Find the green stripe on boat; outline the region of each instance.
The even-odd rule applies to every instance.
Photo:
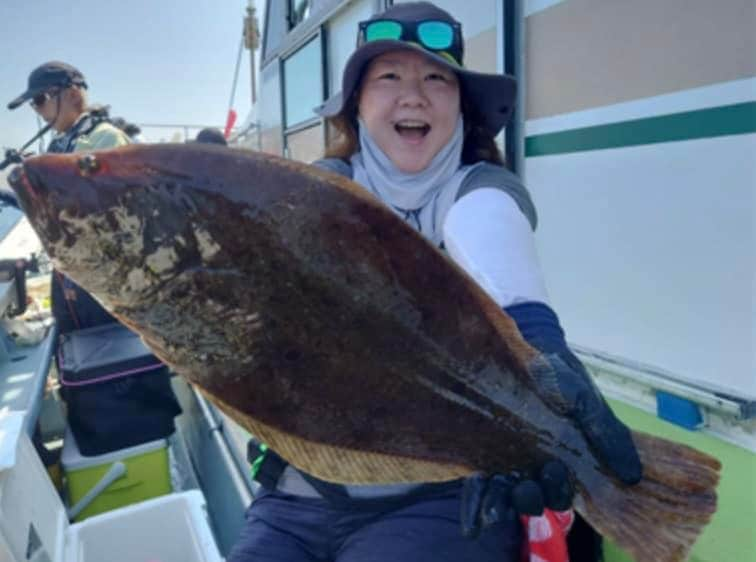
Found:
[[[530,157],[658,143],[751,133],[756,132],[756,101],[678,113],[549,133],[530,136],[525,138],[525,156]]]

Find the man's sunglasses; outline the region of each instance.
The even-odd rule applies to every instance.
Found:
[[[398,40],[418,43],[429,51],[448,53],[459,64],[461,64],[463,52],[461,29],[461,24],[437,20],[428,20],[417,22],[403,22],[387,19],[380,19],[359,22],[358,46],[367,43],[380,40]]]
[[[44,105],[49,100],[58,95],[60,90],[53,90],[34,95],[30,102],[33,107],[38,108]]]

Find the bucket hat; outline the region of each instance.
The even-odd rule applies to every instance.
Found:
[[[447,12],[428,2],[408,2],[395,5],[381,13],[374,15],[360,26],[378,20],[389,20],[409,29],[422,22],[444,22],[454,25],[458,31],[457,50],[441,51],[428,49],[421,42],[402,39],[382,39],[358,41],[358,46],[347,62],[342,78],[342,90],[330,98],[323,104],[315,109],[316,113],[324,117],[332,117],[340,114],[358,86],[364,70],[371,60],[382,53],[399,49],[407,49],[419,52],[434,62],[454,72],[458,77],[462,94],[480,114],[483,120],[483,124],[492,135],[496,135],[506,124],[511,116],[516,96],[516,81],[512,76],[500,74],[491,74],[476,72],[463,68],[463,58],[464,48],[460,23]],[[361,28],[360,39],[363,33]]]
[[[66,88],[76,84],[87,88],[84,76],[79,70],[72,66],[59,61],[50,61],[39,66],[30,73],[28,80],[28,85],[27,90],[10,102],[7,107],[12,110],[39,94],[43,93],[55,87]]]

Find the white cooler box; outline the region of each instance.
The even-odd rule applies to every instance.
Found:
[[[223,562],[208,523],[204,497],[198,490],[171,494],[91,517],[80,523],[69,524],[65,509],[27,435],[22,430],[23,413],[18,412],[0,413],[0,562]]]

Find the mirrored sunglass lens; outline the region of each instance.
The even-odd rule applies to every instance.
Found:
[[[402,34],[402,28],[400,24],[396,22],[386,21],[379,21],[368,24],[365,33],[365,38],[367,42],[378,40],[395,39],[393,40],[400,39]]]
[[[418,36],[422,44],[431,49],[447,49],[452,46],[454,33],[451,25],[447,23],[443,22],[432,21],[419,24],[417,30]]]

